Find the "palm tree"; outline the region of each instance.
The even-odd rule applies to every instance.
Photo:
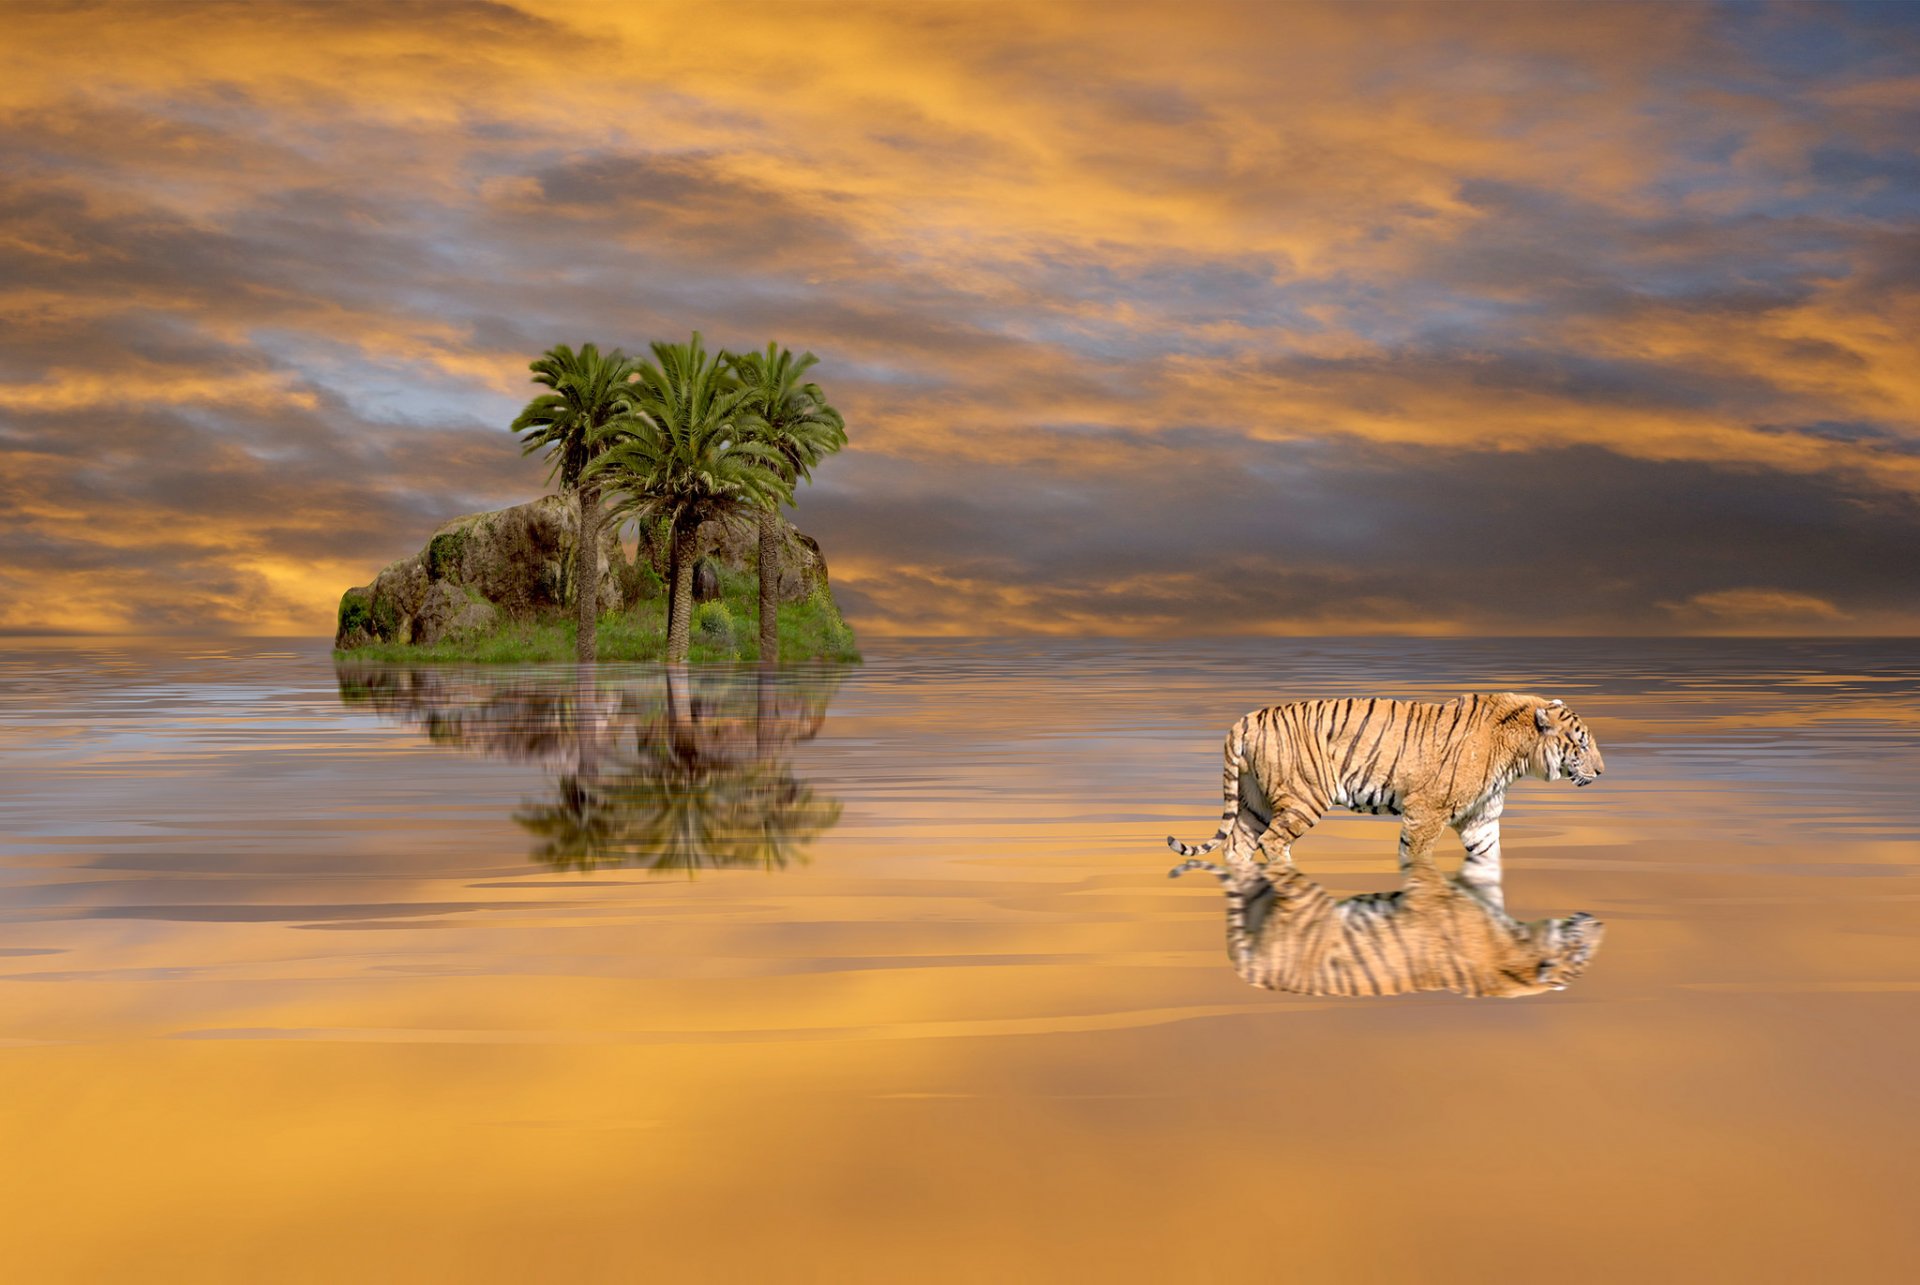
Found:
[[[794,775],[783,751],[796,740],[812,739],[824,718],[830,691],[816,684],[789,689],[787,702],[758,700],[752,722],[739,717],[737,675],[722,673],[693,678],[683,666],[667,666],[665,710],[647,712],[639,721],[612,719],[631,740],[613,744],[588,781],[579,771],[558,776],[554,800],[523,806],[513,818],[538,840],[533,859],[558,868],[587,871],[620,863],[658,871],[759,867],[770,871],[806,860],[808,846],[840,821],[842,804]],[[598,746],[600,722],[576,717],[576,721]],[[587,763],[588,745],[582,744],[579,762]]]
[[[532,850],[533,859],[556,868],[587,871],[618,860],[607,856],[620,831],[622,816],[605,782],[592,781],[570,772],[556,778],[556,801],[525,805],[513,813],[513,820],[542,842]]]
[[[551,390],[532,399],[512,424],[512,430],[523,435],[523,454],[545,450],[551,462],[549,477],[573,494],[578,509],[579,525],[574,586],[578,623],[577,659],[584,664],[594,661],[598,607],[599,485],[589,474],[592,461],[633,414],[635,364],[617,349],[603,355],[589,342],[576,351],[558,344],[530,364],[534,382]]]
[[[640,362],[634,393],[635,422],[623,429],[624,438],[588,466],[585,477],[624,495],[613,510],[619,518],[667,519],[671,589],[666,661],[683,664],[689,652],[694,540],[699,527],[706,521],[738,522],[791,496],[791,485],[774,465],[774,452],[742,426],[745,393],[720,362],[709,357],[696,330],[688,344],[653,343],[654,360]]]
[[[791,750],[818,735],[843,674],[836,670],[745,673],[726,669],[689,673],[686,666],[667,666],[662,677],[609,682],[583,667],[568,675],[409,670],[346,661],[335,666],[343,703],[370,703],[381,719],[413,726],[444,749],[540,767],[545,787],[540,797],[525,799],[512,817],[533,838],[532,858],[555,868],[586,871],[626,863],[661,871],[759,867],[770,870],[807,860],[808,846],[839,821],[841,802],[793,774]]]
[[[742,408],[750,415],[754,436],[774,452],[774,462],[790,495],[797,481],[810,478],[811,468],[846,444],[843,416],[826,402],[819,385],[800,380],[818,360],[810,351],[796,359],[789,351],[770,342],[765,351],[729,357],[727,362],[747,394]],[[763,509],[759,518],[759,663],[771,665],[778,659],[777,583],[773,575],[778,543],[778,504]]]
[[[522,806],[513,818],[538,841],[531,854],[535,861],[562,869],[588,871],[616,864],[661,871],[759,867],[772,871],[806,859],[806,848],[840,821],[842,804],[793,775],[785,760],[733,760],[701,754],[693,735],[673,734],[644,738],[624,752],[592,786],[569,774],[557,778],[555,799]]]

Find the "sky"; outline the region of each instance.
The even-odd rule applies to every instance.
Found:
[[[204,4],[176,1],[0,7],[0,632],[329,634],[341,591],[418,549],[441,521],[541,494],[546,473],[506,428],[532,394],[526,363],[555,342],[640,350],[700,330],[711,346],[809,349],[850,441],[799,494],[794,520],[823,544],[839,600],[861,634],[1920,634],[1920,5],[1160,4]]]

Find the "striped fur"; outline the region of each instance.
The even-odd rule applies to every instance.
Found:
[[[1459,832],[1468,854],[1460,876],[1498,902],[1500,879],[1499,822],[1507,786],[1524,775],[1552,781],[1564,775],[1585,786],[1605,770],[1601,753],[1580,719],[1562,703],[1524,694],[1466,695],[1441,704],[1373,699],[1309,700],[1256,710],[1240,719],[1226,736],[1221,825],[1210,841],[1194,847],[1169,836],[1167,844],[1184,857],[1202,857],[1226,841],[1229,863],[1253,856],[1291,866],[1291,846],[1331,808],[1401,816],[1400,869],[1433,875],[1433,845],[1448,826]]]
[[[1411,882],[1399,891],[1338,899],[1294,869],[1237,860],[1228,868],[1192,858],[1170,872],[1173,877],[1193,868],[1213,872],[1227,890],[1227,950],[1238,974],[1251,985],[1280,992],[1324,996],[1380,996],[1447,989],[1468,996],[1516,997],[1561,989],[1581,975],[1602,940],[1605,925],[1588,914],[1523,923],[1513,920],[1480,890],[1456,880]]]

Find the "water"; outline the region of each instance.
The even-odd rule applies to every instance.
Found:
[[[1920,1256],[1911,1210],[1920,957],[1920,649],[1909,643],[1282,640],[1216,644],[880,644],[864,669],[782,677],[696,671],[682,691],[655,668],[415,671],[341,667],[309,643],[14,643],[0,658],[0,1257],[11,1280],[1037,1279],[1485,1280],[1494,1261],[1567,1279],[1911,1280]],[[1604,947],[1567,991],[1520,999],[1292,997],[1247,987],[1224,957],[1222,895],[1209,879],[1167,880],[1166,834],[1197,842],[1215,825],[1220,735],[1248,707],[1305,695],[1425,698],[1507,687],[1565,697],[1596,733],[1609,771],[1592,790],[1525,780],[1511,792],[1505,825],[1507,906],[1526,920],[1588,910],[1608,923]],[[1393,822],[1336,814],[1298,845],[1300,865],[1339,896],[1395,886]]]

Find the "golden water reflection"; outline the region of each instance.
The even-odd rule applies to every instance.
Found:
[[[693,673],[681,715],[659,667],[603,665],[583,696],[568,669],[429,673],[365,682],[347,702],[325,642],[91,640],[0,646],[0,1281],[45,1282],[1131,1281],[1468,1282],[1535,1270],[1569,1281],[1906,1281],[1920,1277],[1920,1226],[1911,1215],[1920,1014],[1920,646],[1894,641],[1276,639],[1213,643],[889,641],[824,698],[782,674],[767,718],[755,677]],[[1386,999],[1255,990],[1222,960],[1222,893],[1209,882],[1167,880],[1166,834],[1196,832],[1219,816],[1220,728],[1276,698],[1378,694],[1428,701],[1471,690],[1540,690],[1574,703],[1607,750],[1607,777],[1589,790],[1519,783],[1502,818],[1506,900],[1517,916],[1588,910],[1607,924],[1604,947],[1570,987],[1507,1004],[1430,991]],[[1295,850],[1307,877],[1340,899],[1397,889],[1396,821],[1336,813]],[[789,803],[741,805],[768,761],[839,816],[806,842],[767,839]],[[647,790],[704,781],[702,801],[657,844]],[[678,850],[709,864],[661,876],[638,865]],[[602,805],[631,777],[646,783],[622,817]],[[526,827],[556,808],[553,836]]]
[[[840,819],[841,802],[791,771],[791,747],[817,736],[842,675],[832,670],[758,671],[667,668],[639,677],[594,671],[491,674],[486,671],[342,663],[335,664],[342,703],[369,706],[385,719],[419,727],[432,742],[465,752],[538,765],[549,774],[545,793],[514,810],[513,820],[533,838],[532,859],[560,870],[589,871],[608,866],[632,866],[661,871],[757,867],[774,870],[805,859],[809,846]]]

